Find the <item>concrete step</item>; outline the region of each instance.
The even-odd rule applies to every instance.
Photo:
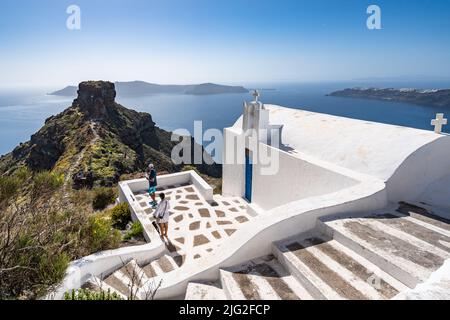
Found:
[[[181,266],[183,262],[183,257],[173,253],[171,254],[167,254],[146,264],[143,264],[141,267],[142,272],[146,279],[145,283],[140,287],[139,294],[140,298],[144,300],[149,300],[152,296],[154,291],[158,286],[164,282],[163,277],[164,275],[173,271]]]
[[[385,214],[373,216],[374,223],[380,228],[387,230],[392,234],[396,234],[406,238],[410,236],[414,237],[410,239],[411,243],[415,243],[420,246],[428,248],[429,251],[445,258],[450,257],[450,232],[436,227],[432,225],[411,217],[396,213],[387,213]]]
[[[303,285],[315,299],[330,299],[335,300],[344,299],[361,300],[372,299],[376,300],[385,299],[390,299],[407,288],[403,284],[381,270],[376,266],[334,240],[325,240],[320,237],[308,237],[287,240],[274,245],[273,250],[278,259]]]
[[[224,292],[217,284],[211,283],[196,283],[192,282],[188,284],[188,285],[185,297],[185,300],[226,300],[226,296]]]
[[[150,263],[145,265],[142,268],[144,272],[148,278],[153,278],[157,276],[158,275],[156,271],[155,271]]]
[[[412,204],[404,202],[400,202],[398,207],[397,212],[405,215],[415,220],[416,224],[419,221],[427,224],[427,228],[438,228],[437,230],[438,232],[443,230],[449,232],[450,232],[450,220],[442,217],[438,215],[434,214],[432,210],[437,210],[434,208],[432,208],[426,205],[418,204]],[[449,214],[444,214],[447,216]]]
[[[178,264],[177,263],[171,255],[166,254],[150,263],[150,268],[147,268],[147,272],[147,273],[151,274],[153,272],[156,276],[160,276],[175,270],[175,269],[179,268]],[[146,270],[145,266],[143,270]],[[149,273],[149,270],[153,270]]]
[[[373,263],[392,276],[411,288],[424,281],[444,263],[445,259],[449,257],[449,252],[445,248],[445,241],[441,243],[443,239],[447,239],[445,235],[410,221],[404,217],[399,217],[389,213],[378,216],[372,216],[361,218],[323,218],[318,221],[318,227],[328,235]]]
[[[133,260],[121,268],[117,270],[103,281],[105,283],[119,292],[123,295],[129,298],[138,300],[141,299],[140,289],[148,283],[149,279],[143,269],[140,268],[136,262]]]
[[[313,298],[302,285],[279,264],[273,256],[270,256],[251,261],[245,264],[230,268],[220,270],[221,281],[223,289],[228,299],[235,300],[309,300]]]

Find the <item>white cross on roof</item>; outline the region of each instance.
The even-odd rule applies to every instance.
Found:
[[[447,125],[447,119],[445,118],[443,113],[440,113],[436,115],[436,119],[434,119],[431,121],[431,125],[435,127],[435,133],[439,134],[442,133],[442,129],[443,125]]]
[[[260,95],[260,94],[258,90],[254,90],[253,94],[252,94],[255,99],[256,102],[258,102]]]

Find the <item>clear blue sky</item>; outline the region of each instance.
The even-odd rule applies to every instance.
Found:
[[[225,83],[284,81],[329,81],[373,77],[450,77],[450,1],[446,0],[307,0],[127,0],[1,0],[0,5],[0,86],[59,85],[74,84],[84,79],[143,80],[161,83],[196,83],[209,81]],[[371,4],[378,4],[382,11],[382,30],[369,31],[366,27],[366,9]],[[67,6],[75,4],[81,8],[82,29],[78,31],[70,31],[66,28]]]

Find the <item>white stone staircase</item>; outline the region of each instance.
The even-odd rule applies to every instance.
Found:
[[[179,267],[182,261],[182,257],[175,254],[166,254],[159,258],[154,260],[149,263],[139,266],[135,260],[132,260],[109,275],[101,279],[97,277],[90,278],[83,287],[91,290],[115,293],[124,299],[139,300],[149,300],[154,289],[157,288],[163,275],[173,271]]]
[[[220,278],[226,297],[231,300],[278,300],[282,299],[287,300],[310,300],[313,298],[308,292],[303,285],[299,282],[278,263],[274,256],[267,256],[237,267],[220,271]]]
[[[288,299],[293,300],[330,299],[377,300],[394,298],[400,293],[424,281],[450,257],[450,222],[429,213],[420,212],[419,208],[402,204],[398,210],[372,216],[340,218],[334,217],[320,219],[314,232],[279,242],[273,244],[273,255],[254,260],[239,266],[220,270],[220,281],[214,285],[196,284],[189,284],[185,299],[197,300],[214,298],[236,300],[267,300]]]
[[[345,299],[357,300],[376,299],[390,299],[406,288],[403,284],[387,274],[375,265],[355,253],[335,240],[327,241],[317,236],[305,239],[294,239],[278,244],[274,249],[279,260],[305,287],[314,299],[330,299],[334,300]]]
[[[397,210],[387,210],[375,215],[344,217],[329,217],[319,219],[313,232],[288,239],[273,244],[272,254],[231,268],[222,268],[217,282],[193,282],[188,284],[185,299],[190,300],[275,300],[348,299],[361,300],[372,299],[377,300],[394,298],[400,293],[428,279],[450,256],[450,221],[440,218],[411,205],[402,204]],[[141,266],[133,260],[103,279],[92,278],[84,285],[92,289],[115,292],[124,298],[149,299],[148,288],[157,286],[162,275],[166,275],[179,267],[184,259],[173,252]]]

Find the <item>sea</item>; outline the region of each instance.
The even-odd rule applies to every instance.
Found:
[[[433,130],[430,123],[437,113],[447,114],[450,118],[450,110],[404,103],[327,96],[330,92],[352,87],[439,89],[450,88],[450,82],[410,82],[350,81],[348,82],[296,83],[273,83],[243,84],[248,89],[261,89],[261,102],[327,114],[428,130]],[[221,130],[233,124],[243,111],[243,101],[252,101],[253,97],[249,94],[226,94],[199,96],[158,94],[141,97],[117,97],[117,102],[128,108],[151,114],[153,119],[160,128],[170,131],[181,129],[188,130],[194,137],[194,122],[201,121],[203,130],[216,129]],[[59,88],[22,88],[12,89],[0,88],[0,156],[10,152],[19,144],[29,140],[31,135],[40,129],[48,117],[58,114],[71,105],[73,97],[59,97],[46,94],[62,88],[66,85]],[[216,160],[221,158],[221,150],[214,155]],[[450,133],[450,125],[444,128],[445,132]]]

